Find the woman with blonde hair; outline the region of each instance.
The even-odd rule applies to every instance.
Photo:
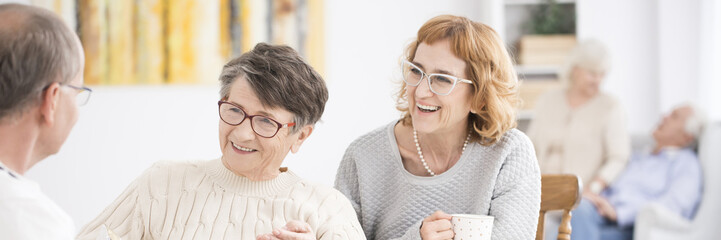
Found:
[[[404,116],[359,138],[347,148],[337,174],[335,186],[351,200],[368,239],[450,239],[454,237],[449,213],[489,215],[495,217],[492,233],[494,239],[532,239],[535,235],[540,205],[540,173],[530,140],[521,132],[515,129],[515,107],[518,101],[518,83],[511,59],[497,33],[486,25],[458,16],[442,15],[429,20],[418,30],[417,39],[409,45],[401,64],[403,79],[398,96],[398,108]]]
[[[625,114],[621,105],[615,98],[600,90],[600,85],[610,67],[610,57],[605,46],[597,40],[586,40],[578,45],[572,52],[561,76],[566,86],[564,88],[548,92],[537,100],[532,122],[529,127],[528,134],[534,144],[541,170],[543,174],[569,173],[578,175],[585,184],[586,194],[598,194],[619,175],[625,166],[630,154],[630,137],[627,131]]]

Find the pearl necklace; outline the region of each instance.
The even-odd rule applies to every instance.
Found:
[[[413,132],[413,134],[416,147],[419,156],[422,163],[424,167],[431,176],[435,176],[436,175],[429,167],[427,163],[424,158],[423,154],[421,150],[417,136],[417,132],[414,127]],[[470,138],[471,134],[470,130],[469,132],[462,147],[462,151],[461,155],[462,155],[466,148]]]

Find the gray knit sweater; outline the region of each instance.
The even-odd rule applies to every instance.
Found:
[[[495,217],[492,239],[534,239],[536,231],[540,206],[541,185],[539,169],[531,142],[523,133],[515,129],[509,131],[496,143],[490,146],[483,146],[477,143],[470,143],[457,163],[447,171],[434,177],[426,177],[411,175],[403,166],[393,131],[396,121],[375,130],[357,139],[348,147],[338,170],[334,186],[350,199],[356,211],[366,236],[369,240],[404,239],[421,239],[419,229],[423,219],[438,209],[450,214],[462,213],[491,215]]]

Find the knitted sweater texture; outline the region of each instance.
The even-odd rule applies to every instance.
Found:
[[[210,161],[188,162],[158,162],[138,178],[109,206],[100,215],[81,230],[78,239],[96,239],[103,224],[123,239],[255,239],[259,234],[271,233],[272,229],[283,227],[289,220],[297,220],[308,223],[316,234],[316,239],[364,239],[363,233],[351,204],[341,193],[332,188],[313,184],[303,180],[290,171],[284,172],[274,179],[266,181],[251,181],[244,177],[236,175],[224,167],[220,159]]]
[[[419,230],[423,219],[439,209],[450,214],[481,214],[495,217],[492,235],[492,239],[534,239],[539,216],[541,188],[540,173],[531,142],[523,133],[515,129],[508,131],[495,145],[483,146],[477,143],[470,143],[456,164],[447,171],[434,177],[417,176],[410,173],[404,168],[393,131],[396,120],[388,125],[373,131],[355,140],[347,149],[338,171],[335,184],[338,189],[350,199],[357,213],[367,239],[421,239]]]

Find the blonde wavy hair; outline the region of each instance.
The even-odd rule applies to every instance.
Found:
[[[418,31],[416,40],[408,45],[405,57],[411,62],[415,57],[416,50],[421,43],[432,44],[438,41],[449,39],[454,55],[464,60],[467,65],[466,74],[469,80],[473,81],[471,112],[468,117],[469,121],[469,128],[474,130],[471,136],[471,141],[478,142],[483,145],[490,145],[498,141],[503,134],[516,126],[516,108],[520,103],[518,92],[519,83],[512,61],[503,43],[495,30],[484,24],[472,21],[464,17],[448,15],[442,15],[433,18],[426,22]],[[401,81],[401,86],[396,95],[397,109],[402,112],[403,116],[401,120],[404,125],[410,125],[411,121],[405,88],[405,82]]]

